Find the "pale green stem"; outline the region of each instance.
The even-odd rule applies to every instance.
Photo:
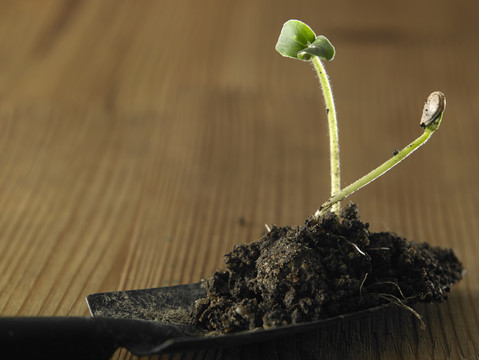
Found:
[[[426,127],[423,134],[388,160],[378,167],[356,181],[343,189],[338,193],[335,194],[327,201],[315,212],[314,216],[317,220],[319,218],[330,209],[332,208],[334,204],[342,200],[379,177],[399,163],[425,143],[427,142],[430,137],[438,128],[442,119],[443,114],[441,113],[436,121],[432,124]]]
[[[331,86],[326,71],[320,59],[316,56],[312,56],[311,60],[318,75],[322,90],[325,103],[328,120],[329,128],[330,152],[330,162],[331,184],[331,196],[334,196],[340,192],[340,170],[339,147],[339,141],[336,111]],[[336,213],[339,213],[340,205],[339,201],[337,201],[330,206],[331,210]]]

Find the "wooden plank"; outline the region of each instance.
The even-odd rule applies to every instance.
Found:
[[[469,272],[444,304],[417,307],[428,327],[422,331],[407,312],[393,312],[392,316],[336,325],[313,334],[237,348],[213,349],[204,352],[166,355],[163,359],[265,359],[362,358],[395,359],[476,358],[479,351],[479,270],[477,261],[479,224],[477,180],[479,146],[475,137],[479,130],[476,106],[479,55],[476,2],[451,5],[449,1],[387,3],[374,1],[366,5],[353,1],[324,3],[300,1],[293,4],[247,0],[239,2],[208,1],[52,1],[2,1],[0,16],[0,169],[0,316],[87,315],[84,298],[88,293],[195,282],[222,266],[222,256],[236,244],[256,240],[264,231],[264,224],[293,225],[301,223],[329,195],[328,158],[325,117],[318,85],[309,65],[282,58],[273,49],[282,23],[290,17],[301,18],[331,39],[337,48],[337,57],[327,66],[335,91],[340,123],[343,186],[348,184],[418,136],[422,103],[431,91],[443,90],[449,103],[442,126],[429,143],[409,160],[351,198],[374,230],[390,229],[410,239],[453,248]],[[123,350],[117,351],[115,359],[135,358]]]

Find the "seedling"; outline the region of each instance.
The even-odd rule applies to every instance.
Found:
[[[289,20],[284,24],[275,49],[283,56],[311,62],[316,70],[322,90],[326,107],[329,128],[330,150],[331,184],[331,196],[329,200],[322,204],[314,214],[314,218],[318,219],[328,211],[338,214],[340,207],[340,201],[376,179],[388,171],[425,143],[440,126],[445,108],[446,103],[444,93],[436,91],[429,95],[425,104],[420,124],[424,129],[424,133],[400,151],[394,151],[393,157],[388,160],[370,172],[343,189],[340,188],[340,169],[339,146],[337,119],[331,86],[322,61],[329,61],[333,59],[335,54],[335,48],[327,38],[321,35],[317,36],[307,24],[297,20]]]
[[[196,300],[192,315],[196,324],[208,331],[227,333],[233,331],[267,329],[285,325],[319,320],[392,303],[408,310],[420,318],[411,305],[420,302],[443,302],[451,286],[462,278],[463,267],[450,249],[433,248],[426,243],[418,244],[400,237],[391,232],[376,233],[369,230],[369,224],[361,221],[357,207],[351,203],[340,212],[340,201],[386,172],[426,142],[440,125],[445,107],[445,98],[441,92],[434,92],[428,97],[420,123],[424,130],[423,134],[401,150],[394,151],[392,158],[372,171],[343,189],[340,188],[340,170],[337,120],[331,87],[322,62],[334,59],[335,49],[326,37],[317,35],[305,24],[296,20],[289,20],[284,25],[275,49],[283,55],[312,63],[318,75],[324,98],[329,126],[331,165],[331,197],[301,227],[267,227],[268,231],[259,241],[238,245],[224,257],[226,269],[217,271],[203,283],[207,293],[205,297]]]

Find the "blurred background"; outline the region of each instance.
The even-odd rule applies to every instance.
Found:
[[[257,240],[264,231],[264,224],[299,225],[329,196],[329,156],[326,119],[320,87],[310,64],[283,58],[273,50],[283,23],[292,17],[304,21],[336,46],[336,59],[325,64],[333,85],[339,121],[343,187],[365,174],[421,134],[419,122],[425,98],[433,91],[440,90],[447,96],[447,108],[441,128],[428,144],[388,174],[351,197],[374,231],[391,230],[412,240],[453,248],[470,272],[451,294],[450,304],[428,310],[440,317],[448,312],[446,323],[468,340],[458,345],[444,335],[444,349],[460,349],[464,356],[477,354],[479,343],[466,336],[478,330],[479,277],[477,273],[478,187],[478,160],[479,46],[478,3],[472,0],[458,1],[270,1],[169,0],[153,1],[0,0],[0,250],[0,314],[4,316],[31,315],[89,315],[83,297],[94,292],[162,286],[196,282],[223,266],[222,256],[236,244]],[[426,350],[436,333],[432,319],[429,332],[417,340]]]

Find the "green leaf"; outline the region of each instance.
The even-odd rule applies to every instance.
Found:
[[[311,28],[304,23],[298,20],[289,20],[284,24],[277,42],[275,49],[283,56],[308,61],[312,55],[317,56],[323,60],[332,60],[334,57],[335,51],[334,47],[328,39],[322,35],[317,37]]]
[[[312,55],[317,56],[323,60],[329,61],[334,59],[335,53],[335,48],[328,39],[324,36],[321,35],[316,38],[316,40],[309,46],[297,52],[297,57],[302,60],[309,60]]]
[[[282,55],[286,57],[297,58],[297,53],[308,46],[316,40],[316,36],[309,26],[302,22],[297,20],[289,20],[284,24],[277,42],[275,49]]]

